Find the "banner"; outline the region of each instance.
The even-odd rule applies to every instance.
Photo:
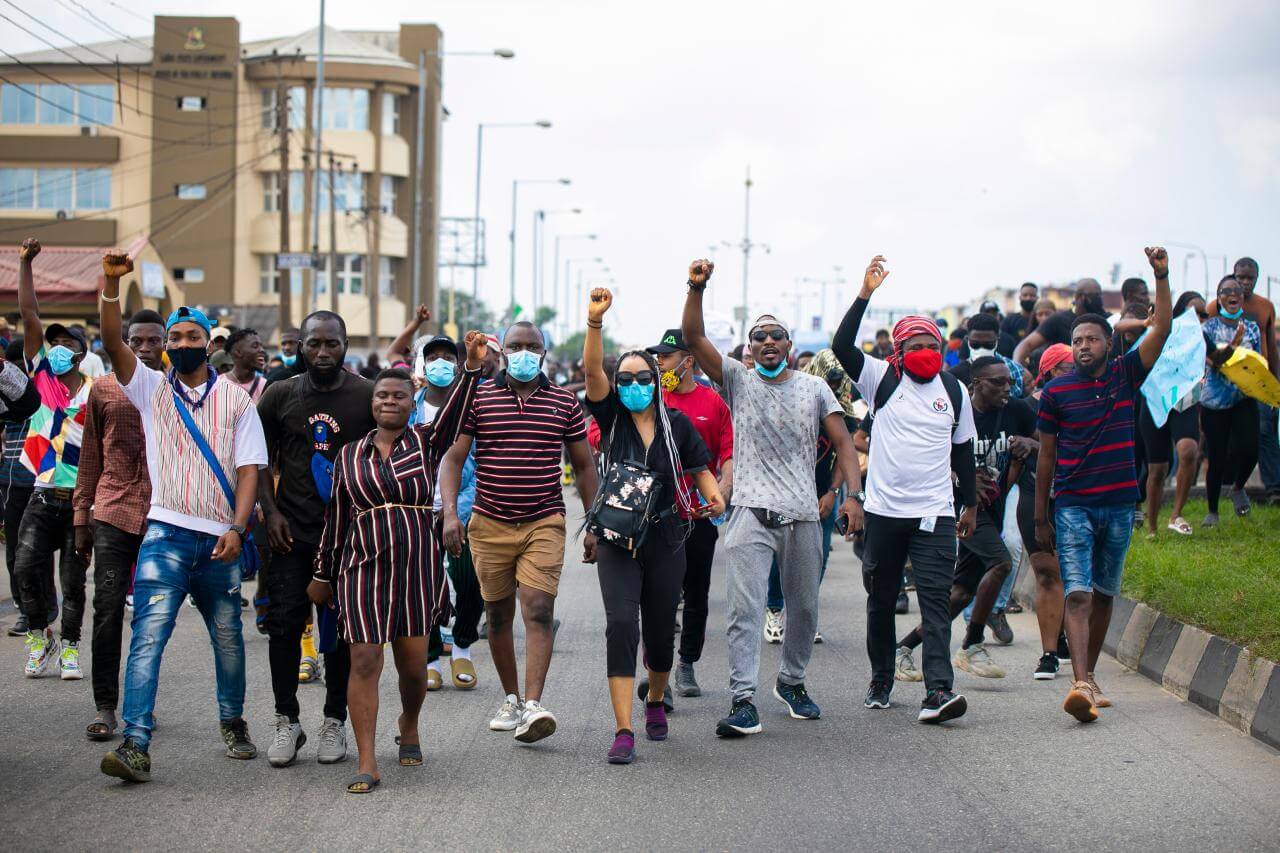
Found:
[[[1192,310],[1188,310],[1172,321],[1171,331],[1163,349],[1141,387],[1152,419],[1158,428],[1166,423],[1169,413],[1181,399],[1203,380],[1205,369],[1206,346],[1197,314]]]

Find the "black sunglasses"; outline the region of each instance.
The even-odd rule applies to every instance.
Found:
[[[645,370],[637,373],[625,372],[619,372],[616,376],[616,382],[618,387],[624,387],[636,383],[643,385],[651,385],[654,381],[654,375],[652,371]]]
[[[776,342],[780,342],[788,338],[786,331],[779,329],[767,331],[765,330],[757,330],[751,334],[751,339],[755,342],[760,343],[769,340]]]

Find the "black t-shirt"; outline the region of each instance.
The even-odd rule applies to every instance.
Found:
[[[271,369],[266,375],[266,379],[268,386],[280,381],[305,373],[306,369],[303,361],[300,357],[295,359],[293,365],[284,365]]]
[[[836,459],[834,446],[827,438],[825,434],[820,432],[818,440],[817,453],[815,468],[815,483],[818,497],[820,498],[830,491],[834,476],[834,467]],[[845,416],[846,427],[851,433],[857,429],[857,422],[853,417]]]
[[[658,423],[654,439],[646,450],[629,411],[622,404],[614,390],[609,396],[598,402],[586,401],[587,410],[598,422],[601,432],[602,447],[607,444],[605,464],[624,461],[639,462],[659,476],[660,484],[659,507],[675,506],[675,479],[670,459],[666,449],[661,427]],[[685,473],[693,474],[708,467],[711,462],[710,452],[690,420],[681,411],[668,407],[667,412],[677,456]],[[691,496],[696,506],[697,498]]]
[[[1011,334],[1001,331],[998,337],[996,349],[997,353],[1011,359],[1017,344],[1017,339]]]
[[[331,391],[318,391],[307,374],[271,384],[264,393],[258,405],[271,463],[280,475],[276,496],[277,506],[290,524],[292,536],[299,541],[314,544],[321,540],[328,494],[322,500],[321,489],[332,486],[332,465],[342,447],[365,436],[376,427],[372,414],[373,382],[343,370],[341,383]]]
[[[1000,331],[1004,334],[1009,335],[1017,341],[1020,341],[1036,327],[1034,316],[1027,318],[1020,312],[1007,315],[1002,320]]]
[[[1007,440],[1012,436],[1034,437],[1036,428],[1036,412],[1022,399],[1011,398],[1005,407],[980,413],[975,405],[973,412],[976,434],[974,445],[975,461],[978,466],[987,465],[1002,473],[1008,468],[1011,457]],[[1034,468],[1033,459],[1029,467]]]
[[[1063,310],[1055,312],[1035,329],[1044,337],[1046,344],[1058,343],[1071,345],[1071,327],[1076,315],[1073,310]]]

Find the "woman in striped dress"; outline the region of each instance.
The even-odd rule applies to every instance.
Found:
[[[310,590],[314,602],[338,607],[340,635],[350,644],[351,658],[348,704],[359,755],[359,775],[347,786],[350,793],[368,793],[380,783],[374,749],[379,681],[383,665],[383,644],[391,643],[398,673],[402,705],[399,736],[401,765],[422,764],[417,718],[427,690],[426,662],[431,624],[448,616],[449,600],[432,518],[433,492],[440,458],[455,440],[470,403],[488,342],[481,332],[466,335],[467,369],[433,423],[408,427],[414,392],[409,372],[397,369],[383,370],[375,381],[372,412],[377,428],[367,436],[344,447],[335,462],[333,488]]]

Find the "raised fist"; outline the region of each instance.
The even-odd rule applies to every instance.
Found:
[[[890,273],[885,268],[885,258],[879,254],[872,259],[864,274],[863,289],[868,292],[872,293],[877,290]]]
[[[33,237],[29,237],[23,240],[20,250],[20,259],[26,261],[30,261],[39,254],[41,250],[41,246],[37,238]]]
[[[108,278],[118,279],[134,270],[133,261],[127,253],[114,253],[108,252],[103,255],[102,264],[104,275]]]
[[[714,271],[714,263],[706,259],[699,259],[692,262],[689,268],[689,284],[699,287],[705,286],[708,282]]]
[[[472,330],[466,333],[464,340],[466,354],[467,368],[471,370],[479,369],[482,365],[488,348],[488,339],[484,332]]]
[[[425,304],[422,304],[417,307],[415,314],[415,320],[420,325],[424,324],[431,319],[431,312]]]
[[[588,320],[592,322],[600,322],[611,306],[613,297],[610,291],[606,288],[596,288],[591,291],[587,311]]]
[[[1168,277],[1168,256],[1166,250],[1162,247],[1147,247],[1145,251],[1150,264],[1157,279],[1164,279]]]

